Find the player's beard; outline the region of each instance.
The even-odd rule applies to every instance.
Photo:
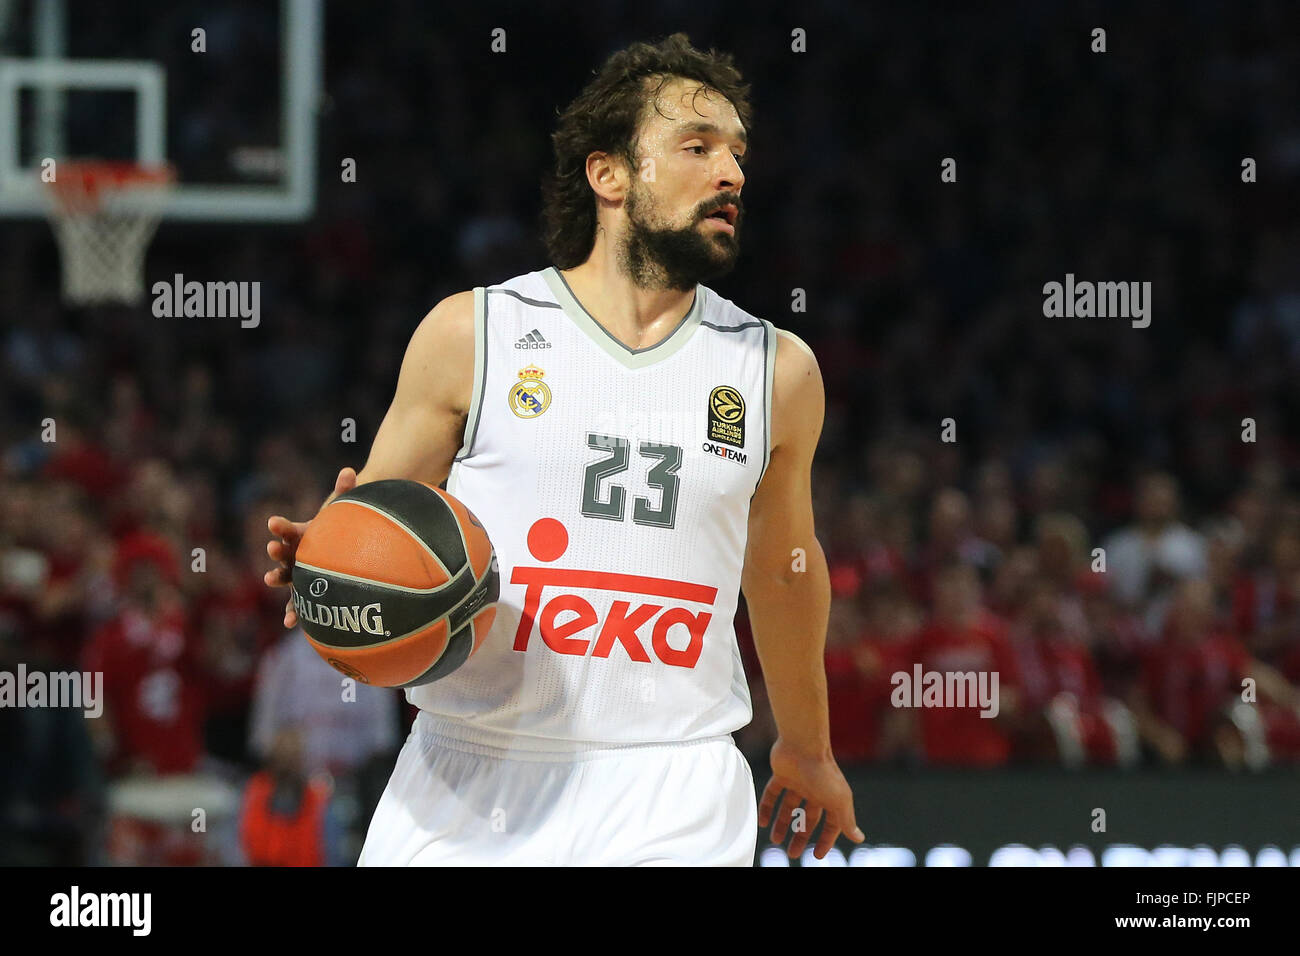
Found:
[[[709,208],[702,207],[693,211],[690,226],[660,228],[655,221],[656,205],[650,192],[635,179],[625,202],[628,225],[619,250],[619,261],[622,269],[638,287],[690,291],[699,282],[724,275],[733,269],[738,255],[739,214],[733,235],[718,231],[706,232],[701,223]]]

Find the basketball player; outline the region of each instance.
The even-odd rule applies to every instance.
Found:
[[[497,548],[502,595],[494,626],[478,651],[453,674],[406,692],[420,711],[370,825],[361,864],[598,865],[670,864],[753,865],[757,820],[797,857],[821,824],[814,852],[823,858],[840,833],[859,843],[851,792],[830,751],[823,653],[830,592],[826,564],[813,527],[809,473],[823,418],[824,395],[817,363],[807,346],[700,284],[731,270],[737,258],[747,151],[748,89],[728,56],[699,52],[680,33],[655,45],[635,44],[613,56],[561,117],[553,139],[558,164],[544,191],[550,267],[443,299],[424,319],[409,341],[393,399],[361,474],[343,469],[330,499],[360,483],[395,477],[442,483],[477,515]],[[757,809],[748,763],[729,736],[751,720],[751,702],[732,624],[743,589],[779,733],[770,755],[773,774]],[[266,583],[285,586],[304,524],[275,516],[267,552],[282,564]],[[298,620],[290,602],[284,624]]]

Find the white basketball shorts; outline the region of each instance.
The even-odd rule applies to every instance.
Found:
[[[754,784],[749,765],[728,734],[694,741],[560,752],[498,747],[477,742],[473,729],[421,712],[417,717],[370,824],[358,866],[450,865],[484,866],[607,866],[662,865],[753,866],[757,833],[757,811]]]

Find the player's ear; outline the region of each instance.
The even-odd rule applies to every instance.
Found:
[[[599,199],[609,202],[619,202],[625,197],[630,181],[630,174],[624,163],[611,154],[601,151],[594,151],[587,157],[586,171],[589,184]]]

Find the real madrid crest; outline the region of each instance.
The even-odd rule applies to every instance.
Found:
[[[551,391],[543,380],[545,373],[541,368],[531,365],[522,369],[517,373],[520,381],[511,386],[508,398],[510,408],[516,416],[527,419],[537,417],[547,410],[551,402]]]

